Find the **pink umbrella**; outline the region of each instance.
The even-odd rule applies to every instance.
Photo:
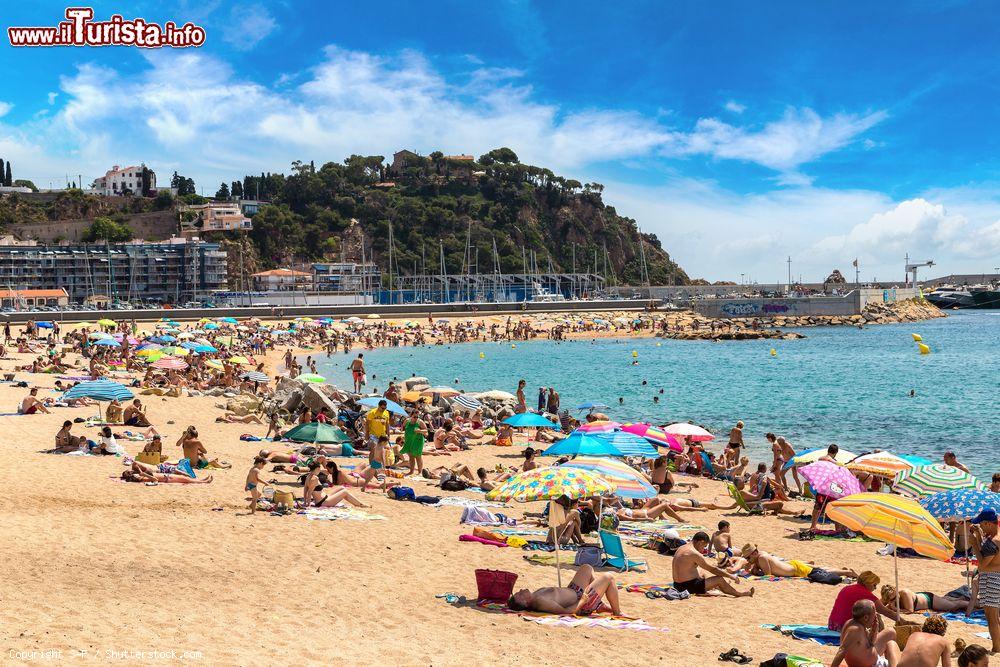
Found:
[[[659,428],[647,423],[630,423],[623,426],[622,430],[642,437],[655,444],[668,447],[672,450],[679,452],[683,451],[683,442],[675,436]]]
[[[817,461],[799,469],[799,473],[808,481],[814,492],[834,499],[865,492],[858,480],[851,471],[844,467],[828,461]]]
[[[703,428],[692,424],[684,423],[676,423],[665,426],[664,431],[674,436],[678,436],[682,439],[689,437],[692,442],[696,442],[709,441],[714,439],[714,435]]]
[[[174,357],[164,357],[150,364],[155,368],[164,369],[183,370],[188,368],[188,364],[182,360]]]
[[[580,425],[576,430],[576,431],[589,434],[610,433],[621,427],[620,423],[612,421],[600,420],[596,420],[592,422],[586,422]]]

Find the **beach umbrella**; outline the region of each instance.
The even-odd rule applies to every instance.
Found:
[[[36,328],[46,328],[50,329],[55,327],[52,321],[40,321],[36,323]]]
[[[422,396],[419,390],[410,390],[401,394],[400,398],[407,402],[429,402],[430,398]]]
[[[616,486],[612,481],[589,471],[561,466],[550,466],[519,473],[511,477],[486,495],[487,500],[527,502],[545,500],[556,500],[562,498],[576,499],[609,495],[615,492]],[[557,583],[561,587],[558,540],[555,551],[557,574]]]
[[[607,420],[597,420],[583,423],[574,431],[594,435],[604,433],[610,433],[622,427],[621,423]]]
[[[850,470],[837,464],[825,461],[818,461],[800,468],[799,472],[809,483],[814,492],[835,499],[864,492],[864,488]]]
[[[561,468],[568,468],[583,469],[597,474],[605,479],[613,482],[616,487],[615,495],[627,499],[644,499],[656,497],[657,491],[640,472],[623,462],[615,459],[578,456],[578,457],[559,466]]]
[[[85,328],[93,326],[93,323],[87,322],[79,322],[75,325],[79,328]]]
[[[679,437],[682,441],[688,438],[693,442],[700,442],[713,440],[715,436],[705,429],[699,426],[682,422],[668,425],[662,429],[668,434]]]
[[[683,447],[682,440],[660,428],[647,423],[627,423],[622,426],[622,431],[639,436],[656,445],[667,447],[676,452],[683,452]]]
[[[849,462],[846,466],[850,471],[864,472],[883,477],[894,478],[898,472],[911,469],[914,465],[901,457],[888,452],[875,452],[861,455]]]
[[[108,327],[113,327],[117,326],[116,322],[112,320],[108,319],[100,319],[97,323],[98,325]]]
[[[607,440],[583,433],[573,433],[553,444],[541,453],[542,456],[572,456],[576,455],[599,456],[625,456],[622,452]]]
[[[179,345],[181,347],[189,350],[193,350],[199,346],[199,344],[191,340],[187,340]]]
[[[474,411],[482,409],[483,405],[476,399],[464,394],[459,394],[453,398],[453,404],[455,404],[470,411]]]
[[[103,339],[110,339],[114,337],[109,334],[104,332],[93,332],[88,335],[88,338],[92,340]]]
[[[242,365],[250,364],[251,362],[244,356],[233,356],[228,359],[230,363]],[[319,381],[326,381],[324,379]]]
[[[958,468],[941,463],[937,463],[929,465],[918,466],[902,471],[896,475],[893,486],[894,490],[903,495],[917,499],[943,491],[959,489],[972,489],[985,488],[985,485],[974,476]]]
[[[184,332],[179,334],[178,333],[177,338],[180,340],[190,340],[196,337],[195,336],[194,334],[190,332]]]
[[[827,454],[827,448],[817,448],[792,457],[783,467],[788,468],[795,466],[801,466],[818,461],[819,459]],[[857,455],[847,450],[840,449],[835,457],[836,462],[843,465],[854,459]]]
[[[163,354],[173,356],[186,356],[190,353],[186,348],[177,346],[167,346],[169,347],[164,347],[160,350]]]
[[[513,415],[503,420],[503,422],[512,426],[519,427],[554,428],[558,426],[543,416],[535,413],[526,412]]]
[[[120,343],[119,343],[112,338],[101,338],[93,342],[94,345],[109,347],[120,347]]]
[[[217,359],[210,359],[205,362],[205,365],[218,370],[223,370],[225,367],[222,361]]]
[[[346,318],[347,319],[343,320],[345,323],[356,324],[363,323],[363,320],[361,318],[354,316]]]
[[[296,442],[311,442],[309,443],[336,444],[347,443],[351,441],[350,437],[340,428],[319,422],[308,422],[310,423],[301,424],[288,431],[285,435],[285,438]]]
[[[852,530],[861,532],[868,536],[894,545],[894,559],[895,589],[899,591],[898,557],[896,551],[900,548],[910,548],[922,555],[944,561],[949,559],[954,552],[953,545],[938,521],[915,501],[892,494],[880,493],[860,493],[832,501],[825,506],[828,517]],[[897,592],[897,609],[899,604]]]
[[[967,522],[977,516],[982,511],[989,508],[1000,513],[1000,494],[981,489],[956,489],[936,493],[920,500],[920,505],[940,522],[961,522],[967,545]],[[969,559],[966,559],[966,572],[967,584],[971,579]]]
[[[207,330],[214,330],[219,328],[219,325],[215,323],[208,323],[203,326]]]
[[[372,313],[374,314],[368,314],[367,319],[371,320],[375,320],[380,319],[380,315]]]
[[[262,382],[264,383],[269,382],[270,378],[265,374],[261,372],[255,371],[251,371],[246,373],[243,373],[240,377],[247,380],[255,382]]]
[[[326,382],[326,378],[322,376],[316,374],[308,373],[303,373],[295,377],[295,379],[303,382],[317,384]]]
[[[439,386],[435,387],[431,387],[420,391],[421,395],[431,397],[436,394],[442,397],[448,398],[459,395],[461,392],[450,387],[444,386]]]
[[[235,318],[231,317],[221,317],[216,319],[219,320],[217,321],[231,324],[237,324],[238,322]]]
[[[98,401],[127,400],[134,397],[133,392],[122,384],[106,379],[99,379],[91,381],[82,382],[72,387],[64,393],[63,399],[89,398]]]
[[[166,356],[152,362],[150,366],[161,369],[178,370],[184,370],[190,366],[184,361],[175,357],[166,357]]]
[[[508,392],[500,390],[490,390],[476,394],[476,398],[500,401],[516,400],[516,396]]]
[[[136,351],[136,355],[141,356],[145,356],[149,357],[158,355],[162,354],[160,347],[155,345],[145,345],[140,347],[141,348]]]
[[[363,406],[372,408],[377,407],[380,401],[385,401],[387,405],[387,410],[391,413],[404,416],[408,414],[404,408],[397,403],[387,398],[376,396],[371,396],[359,400],[358,403]]]
[[[193,348],[193,351],[202,354],[207,354],[214,353],[218,352],[218,349],[211,345],[199,344]]]
[[[151,341],[159,344],[176,342],[177,340],[176,338],[170,335],[161,335],[148,339]]]
[[[610,433],[604,433],[592,434],[595,438],[608,441],[625,456],[636,456],[644,458],[656,458],[660,455],[657,449],[650,444],[645,438],[634,434],[623,431],[615,431]]]
[[[586,401],[575,407],[576,410],[589,410],[597,408],[605,408],[609,407],[608,405],[597,401]]]

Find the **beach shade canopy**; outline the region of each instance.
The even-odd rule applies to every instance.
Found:
[[[223,370],[225,367],[222,361],[217,359],[208,359],[204,364],[208,366],[218,370]]]
[[[162,357],[152,362],[151,366],[159,369],[176,370],[185,370],[190,366],[184,361],[175,357]]]
[[[814,493],[824,495],[834,499],[838,499],[846,496],[863,493],[864,489],[850,470],[837,464],[826,461],[818,461],[800,468],[799,472],[809,483]]]
[[[164,354],[172,356],[187,356],[190,354],[189,350],[183,347],[177,346],[169,346],[163,347],[160,351]]]
[[[178,333],[177,338],[180,340],[189,340],[195,338],[195,334],[191,332]]]
[[[160,347],[152,344],[148,344],[140,347],[136,352],[137,356],[154,356],[162,354]]]
[[[372,313],[374,314],[368,314],[367,319],[371,320],[375,320],[380,319],[380,315]]]
[[[400,398],[405,401],[410,402],[429,402],[429,398],[422,396],[419,390],[410,390],[401,394]]]
[[[599,408],[605,408],[609,407],[608,405],[597,401],[586,401],[577,406],[576,405],[576,410],[589,410]]]
[[[913,464],[899,456],[888,452],[875,452],[861,455],[849,462],[846,466],[850,471],[864,472],[887,478],[894,478],[896,474],[902,471],[911,469]]]
[[[586,470],[597,474],[615,484],[616,488],[615,495],[627,499],[643,499],[656,497],[658,491],[645,478],[641,473],[625,463],[615,459],[580,456],[560,465],[559,468],[570,468]]]
[[[250,364],[251,363],[246,357],[242,356],[233,356],[228,359],[230,363],[242,365]]]
[[[36,323],[36,327],[39,328],[54,328],[54,326],[53,322],[49,321],[40,321]]]
[[[106,379],[100,379],[91,381],[82,382],[72,387],[63,395],[63,399],[89,398],[98,401],[127,400],[134,397],[133,392],[122,384]]]
[[[231,324],[237,324],[237,320],[235,318],[231,317],[221,317],[216,319],[219,320],[217,321]]]
[[[150,342],[158,343],[159,344],[176,342],[177,339],[175,337],[168,335],[159,335],[161,336],[156,336],[149,339]]]
[[[893,486],[896,492],[909,497],[917,499],[943,491],[959,489],[978,489],[986,487],[976,477],[958,468],[941,463],[937,463],[929,465],[916,466],[908,470],[904,470],[896,475]]]
[[[214,330],[219,328],[219,325],[215,323],[208,323],[203,326],[207,330]]]
[[[112,338],[102,338],[94,341],[93,344],[96,345],[108,347],[120,347],[120,343],[119,343]]]
[[[116,322],[112,320],[108,319],[100,319],[97,323],[98,325],[108,327],[113,327],[117,326]]]
[[[604,433],[610,433],[622,427],[621,424],[617,422],[606,420],[595,420],[595,421],[583,423],[574,431],[594,435]]]
[[[269,382],[270,378],[265,374],[261,372],[257,371],[252,371],[245,373],[243,373],[240,377],[247,380],[255,382]]]
[[[372,408],[377,407],[380,401],[385,401],[387,405],[387,410],[393,414],[402,415],[407,415],[407,410],[394,401],[391,400],[384,397],[374,396],[359,399],[358,403],[363,406]]]
[[[336,444],[346,443],[350,442],[350,438],[341,428],[318,422],[308,422],[310,423],[301,424],[290,430],[285,435],[286,439],[298,442],[308,442],[313,443]]]
[[[526,502],[558,499],[564,497],[576,499],[615,494],[616,485],[610,480],[589,471],[561,466],[550,466],[519,473],[511,477],[486,495],[487,500],[511,501]]]
[[[452,403],[470,411],[474,411],[482,409],[483,405],[476,399],[464,394],[460,394],[455,396]]]
[[[425,396],[432,396],[436,394],[447,398],[459,395],[461,392],[451,387],[445,386],[436,386],[421,390],[421,394]]]
[[[828,518],[852,530],[859,531],[872,538],[904,548],[911,548],[922,555],[944,561],[949,559],[954,552],[953,545],[937,520],[913,500],[887,493],[862,493],[841,498],[827,504],[826,511]]]
[[[630,433],[639,436],[656,445],[668,447],[672,450],[679,452],[683,451],[683,446],[681,441],[678,437],[671,434],[660,428],[647,423],[629,423],[622,426],[622,431]]]
[[[517,427],[557,428],[558,426],[543,416],[535,413],[526,412],[513,415],[503,420],[503,422],[512,426]]]
[[[784,468],[807,465],[817,461],[827,454],[827,448],[819,448],[804,452],[794,457],[785,464]],[[840,449],[834,458],[839,463],[843,465],[849,462],[857,457],[857,455],[844,449]]]
[[[583,433],[572,433],[567,437],[553,444],[541,453],[542,456],[571,456],[576,455],[599,456],[624,456],[624,454],[608,440]]]
[[[654,447],[643,437],[623,431],[615,431],[610,433],[606,433],[592,434],[595,438],[607,441],[617,449],[625,456],[635,456],[645,458],[656,458],[660,455],[658,450]]]
[[[699,426],[682,422],[668,425],[662,429],[667,433],[677,437],[681,440],[683,440],[689,437],[692,442],[700,442],[714,440],[714,435],[705,429]]]
[[[214,353],[218,352],[218,349],[211,345],[198,344],[194,347],[190,349],[195,352],[201,354],[207,354]]]
[[[930,514],[942,522],[952,522],[972,520],[982,511],[988,508],[1000,513],[1000,494],[980,489],[956,489],[935,493],[919,501],[921,506]]]

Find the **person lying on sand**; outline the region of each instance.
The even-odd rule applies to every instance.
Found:
[[[130,470],[124,471],[121,475],[121,479],[126,482],[147,483],[152,482],[161,483],[206,484],[213,482],[213,477],[210,475],[202,479],[196,479],[182,473],[159,472],[159,466],[152,466],[133,461]],[[159,464],[162,466],[170,464]]]
[[[650,521],[658,519],[661,515],[665,514],[670,517],[681,523],[684,522],[683,518],[675,511],[669,501],[657,498],[652,500],[659,502],[640,509],[634,509],[626,507],[620,507],[616,509],[616,514],[620,520],[639,521]]]
[[[940,664],[944,667],[951,667],[951,645],[944,637],[947,630],[947,621],[939,615],[932,615],[924,621],[920,632],[910,634],[906,642],[905,648],[899,657],[898,667],[936,667]]]
[[[834,576],[847,577],[854,579],[858,578],[858,572],[848,568],[818,568],[811,563],[797,560],[786,560],[758,549],[757,545],[748,543],[741,549],[741,555],[745,562],[744,568],[749,574],[757,576],[770,576],[804,578],[808,577],[816,570],[820,570]]]
[[[842,627],[840,647],[830,666],[839,667],[843,664],[849,667],[896,667],[899,661],[900,651],[895,640],[896,634],[895,629],[889,628],[879,631],[878,615],[874,603],[869,600],[859,600],[852,606],[852,618]]]
[[[906,589],[899,589],[900,612],[909,614],[926,611],[951,612],[962,611],[968,606],[968,600],[951,598],[929,592],[912,592]],[[883,585],[880,591],[880,596],[883,604],[890,609],[896,610],[897,591],[894,586],[888,585]]]
[[[703,553],[710,541],[707,533],[700,531],[694,535],[689,543],[681,547],[676,551],[672,561],[672,569],[673,585],[677,590],[686,591],[693,595],[703,595],[712,590],[720,590],[727,595],[734,597],[753,597],[755,589],[751,588],[747,591],[741,591],[732,586],[729,580],[739,584],[740,580],[735,574],[729,573],[708,562]],[[706,577],[701,574],[702,569],[715,576]]]
[[[263,424],[263,421],[255,414],[239,415],[233,412],[227,412],[216,418],[215,422],[228,423],[250,423]]]
[[[622,614],[619,602],[617,585],[613,576],[608,573],[595,573],[591,565],[581,565],[567,587],[546,587],[535,590],[523,589],[514,593],[508,601],[508,607],[514,611],[532,611],[563,615],[589,615],[601,610],[603,606],[602,600],[606,598],[610,612],[618,617]]]

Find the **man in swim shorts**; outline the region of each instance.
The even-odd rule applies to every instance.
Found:
[[[571,614],[580,615],[590,615],[601,609],[605,597],[612,614],[621,616],[617,585],[612,575],[608,573],[595,573],[591,565],[581,565],[567,587],[545,587],[534,591],[523,589],[513,594],[508,601],[509,608],[514,611],[530,610],[539,612],[563,615]]]
[[[900,654],[899,648],[895,640],[897,634],[893,628],[887,628],[879,632],[878,616],[874,603],[869,600],[859,600],[852,606],[852,619],[846,623],[841,631],[840,648],[830,666],[839,667],[843,665],[850,667],[894,667],[898,662]]]
[[[754,588],[744,591],[738,590],[730,584],[729,580],[739,584],[740,578],[708,562],[703,553],[710,541],[707,533],[700,531],[693,536],[690,542],[677,550],[672,561],[672,571],[674,586],[677,590],[686,591],[694,595],[702,595],[712,590],[720,590],[731,597],[753,597]],[[702,577],[701,570],[709,572],[715,576]]]
[[[758,549],[757,545],[748,543],[741,549],[741,557],[746,560],[745,568],[751,575],[803,578],[807,578],[816,573],[812,578],[820,578],[823,573],[829,576],[857,578],[858,573],[848,568],[819,568],[809,563],[797,560],[786,560]]]

